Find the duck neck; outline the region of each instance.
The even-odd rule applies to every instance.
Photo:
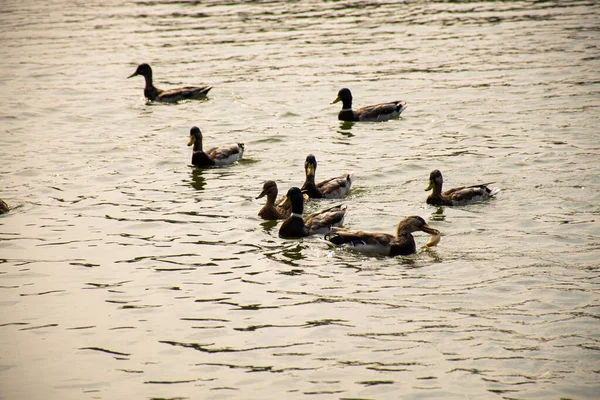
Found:
[[[294,217],[298,217],[302,218],[303,212],[303,201],[302,197],[291,200],[293,201],[292,202],[292,214]]]
[[[440,184],[434,184],[432,188],[432,194],[435,196],[440,196],[442,192],[442,185]]]
[[[203,151],[202,141],[202,137],[196,137],[196,140],[194,141],[193,150],[195,152],[199,152]]]
[[[143,75],[145,80],[145,87],[146,89],[150,89],[153,88],[153,81],[152,72],[150,71]]]
[[[352,111],[352,98],[348,98],[350,99],[346,99],[342,100],[342,105],[343,103],[342,110],[343,111]]]
[[[274,207],[275,205],[277,195],[276,191],[275,193],[269,193],[267,194],[267,198],[266,205],[271,206],[269,207]]]

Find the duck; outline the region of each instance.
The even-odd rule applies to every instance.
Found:
[[[324,234],[330,232],[333,226],[342,225],[347,209],[345,205],[337,205],[314,213],[303,217],[303,195],[301,191],[298,187],[293,187],[288,190],[283,206],[286,207],[288,203],[291,203],[292,211],[291,215],[281,224],[278,235],[282,238],[300,238],[317,234]]]
[[[278,188],[276,182],[269,180],[264,182],[262,191],[256,198],[257,200],[267,195],[267,200],[265,204],[258,213],[258,216],[266,220],[271,220],[286,219],[291,215],[292,211],[291,202],[284,208],[283,205],[287,196],[283,196],[277,201]],[[305,194],[303,194],[303,200],[306,201],[309,197]]]
[[[418,231],[423,231],[433,236],[426,245],[428,247],[435,246],[439,241],[440,235],[439,231],[429,226],[424,219],[419,216],[410,216],[405,218],[398,223],[395,236],[387,233],[371,232],[367,232],[359,230],[351,230],[337,227],[332,229],[332,232],[325,235],[325,239],[336,245],[341,245],[362,253],[381,255],[393,257],[399,255],[409,255],[416,252],[416,244],[412,233]]]
[[[7,213],[10,209],[6,202],[4,202],[1,198],[0,200],[0,214],[2,214]]]
[[[229,165],[242,158],[245,147],[244,143],[236,143],[224,146],[212,148],[205,152],[202,148],[202,135],[200,129],[195,126],[190,129],[190,138],[187,146],[193,146],[192,164],[197,167],[201,167],[222,166]]]
[[[351,91],[347,88],[340,89],[336,98],[330,104],[334,104],[342,100],[342,109],[338,114],[338,119],[342,121],[372,121],[376,122],[381,121],[385,121],[390,119],[399,117],[402,112],[407,108],[407,103],[404,101],[395,101],[362,107],[356,110],[352,110],[352,96]]]
[[[437,169],[430,172],[429,184],[425,190],[427,191],[432,190],[432,192],[426,199],[427,204],[438,206],[457,206],[470,204],[479,201],[495,196],[501,190],[498,188],[490,188],[487,186],[493,183],[493,182],[468,186],[464,186],[451,189],[442,192],[443,178],[442,173]]]
[[[140,75],[145,78],[145,83],[144,96],[150,101],[156,101],[168,103],[175,103],[182,100],[193,99],[201,99],[206,98],[208,93],[212,88],[212,86],[186,87],[167,90],[162,90],[155,87],[152,80],[152,70],[149,64],[145,63],[139,65],[134,73],[127,78],[131,78]]]
[[[301,190],[302,192],[307,194],[309,198],[315,198],[338,199],[344,197],[350,190],[353,180],[353,173],[346,174],[320,182],[315,185],[315,176],[317,165],[316,157],[312,154],[309,154],[306,158],[304,166],[306,178]]]

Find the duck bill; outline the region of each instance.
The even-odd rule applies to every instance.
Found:
[[[190,138],[188,143],[187,146],[192,146],[195,142],[195,137],[191,135],[190,134]]]
[[[438,235],[440,232],[437,230],[433,228],[428,225],[424,225],[421,229],[423,231],[431,235]]]
[[[286,196],[284,201],[281,205],[281,207],[286,208],[290,206],[291,206],[291,198],[290,200],[289,196]]]
[[[313,176],[315,175],[315,171],[316,169],[314,164],[310,163],[306,165],[306,175],[309,176]]]
[[[128,76],[128,79],[132,77],[136,76],[139,74],[136,72],[132,74],[133,75]]]
[[[339,95],[329,104],[334,104],[342,100],[341,99],[339,96]]]
[[[430,181],[428,186],[425,189],[425,191],[428,191],[433,189],[433,183]]]

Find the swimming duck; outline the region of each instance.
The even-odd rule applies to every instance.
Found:
[[[337,205],[303,217],[303,196],[301,191],[298,187],[293,187],[287,191],[287,198],[283,205],[285,208],[289,202],[292,208],[292,214],[282,224],[279,231],[279,236],[283,238],[298,238],[330,232],[333,226],[342,224],[346,211],[346,205]]]
[[[182,100],[191,99],[201,99],[206,97],[212,86],[188,87],[179,88],[167,90],[162,90],[155,87],[152,81],[152,70],[149,64],[144,63],[139,65],[134,73],[127,78],[130,78],[141,74],[145,79],[145,83],[144,96],[150,101],[157,101],[169,103],[175,103]]]
[[[353,173],[346,174],[320,182],[315,185],[315,176],[317,165],[316,157],[310,153],[306,158],[304,166],[306,178],[301,190],[311,198],[320,198],[335,199],[343,197],[347,194],[351,187],[353,177]]]
[[[390,119],[399,117],[402,112],[406,109],[407,105],[406,101],[396,101],[385,103],[362,107],[356,110],[352,110],[352,95],[348,87],[340,89],[336,98],[332,102],[332,104],[342,101],[343,105],[342,109],[338,115],[338,119],[344,121],[385,121]]]
[[[433,190],[426,200],[427,204],[439,206],[455,206],[464,205],[479,201],[496,195],[501,190],[497,188],[492,189],[488,188],[489,183],[460,187],[447,190],[442,193],[443,178],[440,170],[433,170],[430,174],[428,187],[424,190]]]
[[[423,231],[433,236],[426,246],[436,245],[439,241],[439,231],[431,227],[420,216],[409,216],[398,223],[395,236],[385,233],[373,233],[356,230],[349,230],[342,228],[333,228],[333,231],[324,237],[335,245],[343,245],[356,251],[363,253],[369,253],[389,256],[406,255],[413,254],[416,250],[416,244],[412,232]]]
[[[277,184],[273,180],[268,180],[263,185],[263,191],[255,198],[258,199],[267,196],[266,204],[262,207],[258,214],[262,219],[269,220],[286,219],[291,215],[292,211],[291,203],[288,203],[286,207],[282,207],[286,199],[286,196],[282,196],[279,200],[276,200],[278,192]],[[303,199],[304,201],[308,199],[308,195],[303,195]]]
[[[187,146],[194,146],[193,149],[192,164],[197,167],[204,167],[229,165],[242,158],[245,147],[243,143],[232,144],[230,145],[212,148],[205,152],[202,148],[202,135],[198,127],[195,126],[190,129],[190,139]]]
[[[0,214],[2,214],[7,213],[10,209],[8,205],[1,199],[0,200]]]

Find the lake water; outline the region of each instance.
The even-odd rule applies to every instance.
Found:
[[[596,1],[436,2],[330,1],[264,2],[8,0],[0,14],[0,86],[5,95],[0,117],[0,195],[14,210],[0,217],[0,399],[483,399],[598,399],[600,390],[600,6]],[[417,232],[418,253],[405,257],[367,257],[331,246],[320,237],[284,241],[277,236],[279,223],[262,221],[256,216],[265,199],[256,200],[266,179],[276,180],[282,193],[304,181],[303,161],[310,152],[318,158],[317,181],[353,170],[357,179],[347,199],[346,227],[392,233],[400,218],[418,214],[443,233],[437,248],[423,248],[428,236]],[[442,170],[446,188],[491,181],[502,190],[495,199],[469,206],[439,208],[425,205],[427,180],[432,169]],[[337,119],[340,104],[329,105],[341,87],[352,89],[355,107],[391,100],[406,100],[409,106],[400,119],[378,123],[341,124]],[[141,62],[152,64],[157,88],[213,84],[208,100],[169,105],[145,104],[142,77],[127,79]],[[245,159],[229,167],[197,171],[190,166],[189,129],[196,124],[203,131],[206,147],[244,141]],[[309,212],[335,203],[327,200],[308,204]]]

